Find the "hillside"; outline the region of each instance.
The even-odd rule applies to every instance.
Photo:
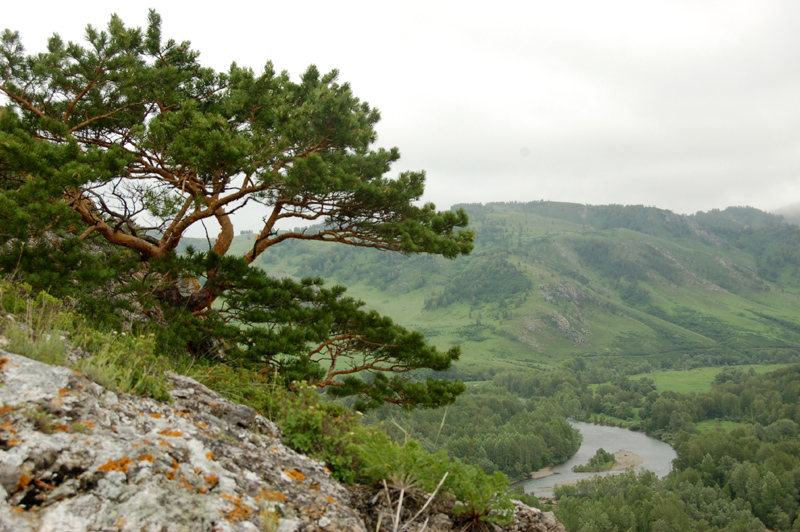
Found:
[[[477,236],[473,255],[453,261],[431,256],[406,256],[314,242],[285,242],[261,256],[260,266],[276,275],[316,276],[348,286],[350,293],[404,325],[421,331],[439,347],[461,344],[464,353],[455,373],[465,379],[484,379],[497,370],[519,367],[546,367],[573,356],[620,361],[643,372],[655,367],[679,367],[751,361],[789,361],[800,355],[800,320],[796,312],[800,298],[800,227],[785,223],[780,216],[742,207],[685,216],[648,206],[592,206],[551,202],[464,205]],[[238,236],[233,247],[243,250],[252,245],[253,235]],[[202,250],[204,241],[188,243]]]
[[[360,532],[389,529],[379,524],[401,519],[407,525],[421,515],[432,531],[462,530],[464,525],[452,516],[453,501],[437,501],[418,510],[410,489],[406,503],[389,508],[377,488],[366,486],[345,486],[336,481],[324,463],[289,449],[277,426],[248,406],[235,403],[188,377],[167,372],[169,403],[109,390],[66,367],[53,366],[0,350],[0,486],[0,532],[66,531],[85,532],[97,530],[187,532],[207,529],[230,532],[324,530]],[[509,524],[496,530],[564,531],[554,517],[516,501],[510,504]]]

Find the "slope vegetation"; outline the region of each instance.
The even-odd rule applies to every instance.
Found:
[[[287,242],[262,255],[260,266],[276,275],[323,277],[329,282],[347,285],[350,293],[404,325],[421,331],[439,348],[460,344],[465,355],[453,372],[462,379],[484,380],[500,369],[548,367],[572,356],[624,360],[626,365],[644,372],[656,367],[688,367],[756,361],[786,362],[800,355],[800,319],[797,315],[800,293],[800,227],[783,222],[783,218],[746,207],[686,216],[646,206],[595,206],[550,202],[463,205],[477,234],[473,255],[452,261],[430,256],[404,256],[314,242]],[[252,247],[253,235],[238,236],[233,246]]]

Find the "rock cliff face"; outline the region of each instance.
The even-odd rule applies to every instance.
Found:
[[[50,366],[0,350],[0,532],[58,532],[103,531],[143,532],[254,531],[287,532],[316,530],[366,532],[362,517],[352,506],[350,493],[332,478],[323,464],[291,450],[282,445],[278,428],[249,407],[233,403],[191,379],[170,373],[172,404],[159,403],[151,399],[113,393],[66,368]],[[504,529],[517,531],[564,530],[552,518],[519,503],[515,523]],[[446,523],[435,528],[446,530]]]

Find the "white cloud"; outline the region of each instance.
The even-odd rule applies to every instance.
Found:
[[[206,9],[190,2],[158,2],[166,36],[191,40],[205,63],[223,70],[233,61],[259,69],[268,59],[297,76],[311,62],[324,71],[339,67],[343,81],[350,81],[356,94],[381,110],[383,119],[378,128],[380,145],[397,145],[404,157],[395,169],[428,170],[428,198],[441,208],[463,201],[554,199],[587,203],[640,203],[689,212],[743,203],[769,209],[800,200],[800,103],[800,31],[800,3],[792,1],[582,1],[518,3],[504,0],[482,4],[409,1],[385,6],[374,2],[322,1],[267,3],[256,5],[235,0]],[[87,22],[104,27],[111,11],[107,2],[83,2],[79,11],[68,3],[40,2],[33,17],[30,7],[19,3],[4,7],[3,25],[21,31],[28,50],[42,49],[47,35],[56,30],[65,38],[79,40]],[[129,25],[145,25],[147,5],[131,1],[114,8]]]

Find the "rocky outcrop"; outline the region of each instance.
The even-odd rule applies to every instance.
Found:
[[[248,407],[231,402],[189,378],[169,374],[173,404],[160,403],[146,398],[116,395],[68,369],[50,366],[19,356],[0,352],[0,531],[4,532],[127,531],[143,532],[303,531],[308,530],[366,531],[360,518],[349,505],[349,493],[331,477],[323,464],[288,449],[281,443],[277,427]]]
[[[323,464],[284,447],[278,428],[251,408],[230,401],[189,378],[169,373],[171,404],[135,396],[114,394],[65,367],[50,366],[0,350],[0,532],[283,532],[322,531],[365,532],[375,516],[364,512],[381,512],[371,495],[367,503],[356,488],[352,494],[335,481]],[[510,532],[564,530],[551,515],[515,502],[515,522],[501,529]],[[453,521],[440,510],[449,506],[444,502],[428,520],[428,532],[452,530]]]

